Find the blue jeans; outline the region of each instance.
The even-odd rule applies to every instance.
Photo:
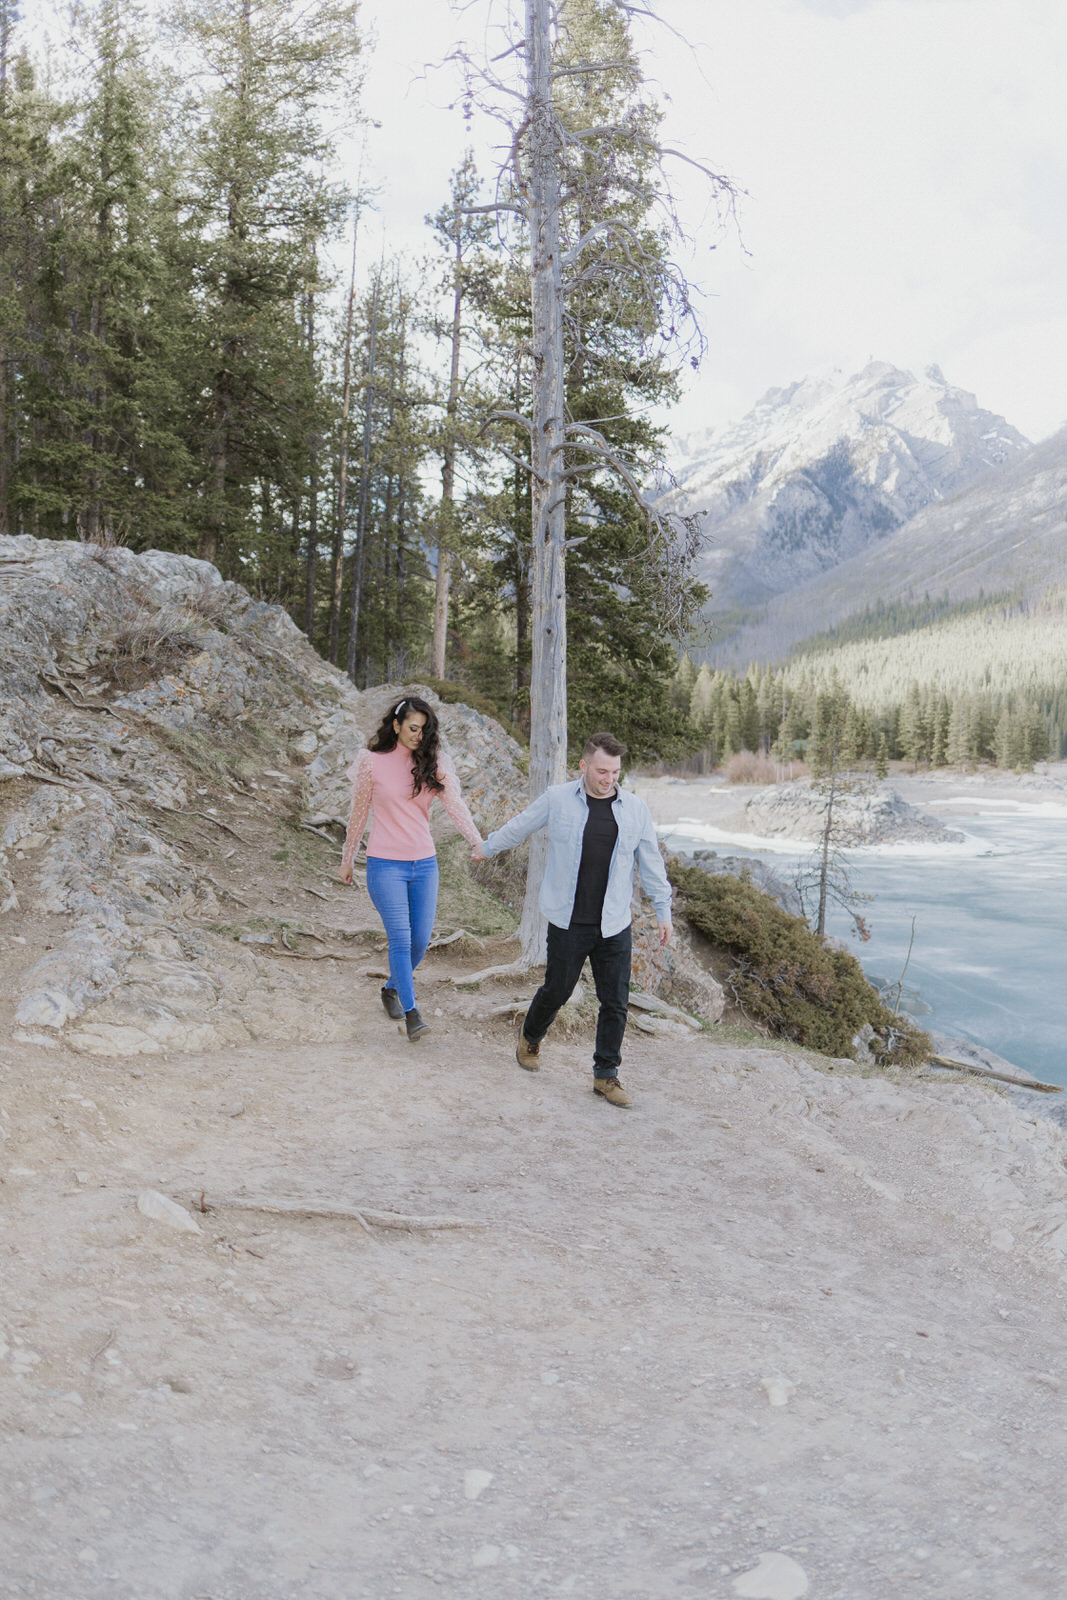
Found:
[[[627,1016],[632,953],[632,929],[629,925],[618,933],[604,939],[598,926],[578,925],[563,929],[548,923],[545,981],[534,995],[521,1030],[531,1043],[540,1043],[558,1012],[572,995],[587,957],[590,963],[599,1004],[593,1066],[594,1078],[617,1077]]]
[[[432,935],[438,891],[438,864],[436,855],[412,862],[367,856],[367,882],[369,895],[383,923],[389,946],[389,986],[395,989],[405,1013],[416,1006],[413,982],[414,970],[424,957]]]

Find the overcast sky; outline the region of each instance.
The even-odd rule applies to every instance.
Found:
[[[835,367],[854,372],[873,356],[918,371],[931,363],[1036,440],[1067,422],[1067,123],[1063,85],[1067,63],[1067,9],[1062,0],[650,0],[666,26],[640,25],[647,70],[667,114],[666,136],[743,187],[740,236],[708,227],[698,186],[681,167],[679,193],[698,242],[687,267],[701,291],[710,350],[673,422],[681,433],[742,415],[767,388]],[[382,185],[370,232],[384,230],[388,249],[426,250],[422,216],[438,207],[469,135],[458,110],[448,110],[456,85],[449,71],[426,71],[461,35],[477,47],[493,0],[471,0],[457,13],[443,0],[363,0],[363,19],[378,36],[367,74],[366,109],[382,126],[368,134],[367,169]]]

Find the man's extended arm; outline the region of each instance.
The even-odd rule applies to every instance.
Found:
[[[639,876],[643,887],[653,902],[659,928],[660,945],[665,945],[669,942],[672,930],[672,890],[668,879],[650,811],[644,806],[645,815],[641,834],[636,849]]]
[[[505,850],[513,848],[524,840],[532,833],[547,823],[549,807],[548,792],[544,791],[523,811],[510,819],[498,829],[489,834],[481,846],[475,846],[472,852],[472,859],[478,861],[488,860]]]

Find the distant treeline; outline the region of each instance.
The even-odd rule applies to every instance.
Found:
[[[885,639],[917,631],[944,620],[989,612],[995,609],[1003,615],[1019,614],[1026,606],[1021,592],[1011,591],[988,595],[981,589],[976,597],[955,602],[944,596],[934,600],[927,594],[918,602],[905,600],[887,601],[880,600],[829,629],[811,636],[790,653],[794,656],[807,656],[834,650],[847,643]]]
[[[718,765],[742,750],[772,754],[783,760],[803,759],[830,703],[839,709],[843,729],[842,756],[886,768],[890,759],[937,767],[992,762],[1001,767],[1027,771],[1037,760],[1067,756],[1067,618],[1064,591],[1056,590],[1029,604],[1011,595],[955,606],[925,601],[911,613],[931,616],[929,625],[907,632],[888,631],[907,608],[875,607],[840,627],[836,644],[823,634],[782,667],[752,666],[741,676],[694,663],[688,653],[681,658],[674,682],[675,704],[686,712],[708,766]]]

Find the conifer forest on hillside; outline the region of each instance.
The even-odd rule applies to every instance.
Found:
[[[418,677],[529,732],[537,598],[531,566],[531,281],[523,253],[533,156],[520,120],[510,162],[482,172],[468,154],[427,224],[423,259],[367,253],[373,194],[360,187],[361,80],[373,58],[350,0],[186,0],[151,19],[109,0],[72,9],[63,38],[44,51],[18,0],[0,0],[0,532],[178,551],[206,558],[262,599],[282,604],[319,650],[360,684]],[[681,370],[701,353],[687,287],[672,258],[673,221],[656,145],[659,114],[644,82],[628,10],[607,0],[525,1],[551,18],[551,106],[564,280],[560,292],[566,418],[566,710],[571,736],[610,723],[639,760],[697,758],[705,770],[743,749],[803,757],[823,696],[848,694],[850,748],[867,760],[1028,765],[1066,752],[1062,594],[1029,608],[1010,599],[868,610],[774,669],[754,666],[742,677],[702,667],[693,528],[649,533],[666,439],[647,417],[676,393]],[[466,96],[507,105],[508,85],[461,55]],[[731,185],[707,173],[719,216],[730,215]]]
[[[0,0],[0,531],[198,554],[263,599],[283,604],[320,650],[361,684],[416,675],[485,706],[522,731],[529,722],[531,485],[529,464],[530,286],[517,235],[526,171],[520,147],[510,168],[482,173],[468,156],[427,224],[425,260],[365,257],[370,196],[359,188],[360,80],[370,61],[357,6],[346,1],[184,0],[151,22],[111,0],[76,8],[61,44],[43,54],[17,0]],[[646,93],[626,11],[602,0],[569,0],[552,12],[551,61],[566,270],[564,334],[566,414],[585,435],[566,448],[568,710],[574,728],[611,721],[640,757],[684,751],[693,741],[671,695],[678,627],[703,598],[682,550],[674,550],[668,609],[640,496],[654,481],[660,436],[645,418],[648,405],[668,399],[695,340],[655,177],[657,111]],[[467,61],[468,92],[490,96],[494,86]],[[599,470],[607,458],[623,463],[622,476]]]
[[[708,771],[744,751],[772,755],[782,762],[805,760],[819,749],[828,722],[840,727],[840,758],[886,769],[892,759],[920,766],[974,766],[984,762],[1019,771],[1031,769],[1036,761],[1067,756],[1067,630],[1065,620],[1066,595],[1050,590],[1039,603],[984,599],[953,607],[925,602],[915,607],[873,607],[832,633],[815,637],[779,666],[753,666],[744,676],[696,665],[688,652],[680,660],[671,691],[678,711],[688,719],[700,766]]]

